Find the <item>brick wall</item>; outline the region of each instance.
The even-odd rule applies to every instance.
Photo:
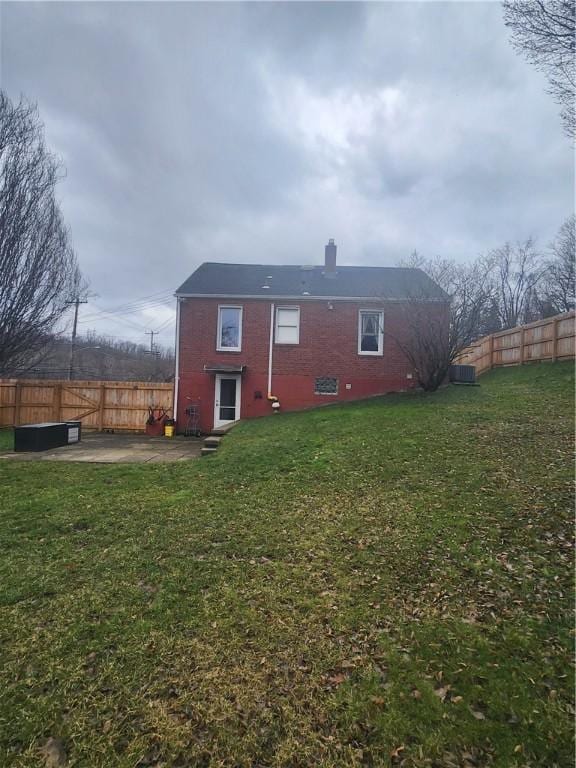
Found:
[[[407,306],[399,302],[361,303],[337,300],[304,300],[300,301],[273,302],[278,306],[300,306],[300,343],[296,345],[273,344],[273,363],[272,394],[278,397],[283,411],[299,409],[337,401],[348,400],[412,388],[415,384],[410,365],[395,340],[403,336]],[[217,363],[246,365],[242,378],[241,419],[271,414],[272,410],[267,397],[267,388],[271,300],[249,300],[185,299],[180,304],[180,375],[178,413],[181,426],[185,407],[190,401],[200,402],[202,430],[209,431],[213,425],[215,376],[204,372],[204,365]],[[384,313],[384,347],[382,356],[358,356],[358,309],[382,309]],[[243,305],[242,352],[216,352],[218,308],[219,304]],[[339,380],[338,395],[315,395],[314,390],[315,378],[331,375]],[[432,305],[430,311],[439,311],[441,305]]]

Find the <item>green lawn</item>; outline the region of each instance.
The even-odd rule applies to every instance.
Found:
[[[8,451],[13,449],[14,442],[13,437],[13,430],[11,429],[0,428],[0,451]]]
[[[480,387],[452,387],[432,395],[393,396],[244,423],[227,436],[215,457],[173,465],[107,466],[0,461],[0,766],[44,766],[39,750],[46,737],[62,738],[71,766],[91,768],[241,766],[246,768],[332,766],[563,768],[573,765],[572,716],[572,498],[573,368],[571,362],[496,371],[482,378]]]

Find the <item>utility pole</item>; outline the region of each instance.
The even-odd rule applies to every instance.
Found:
[[[148,353],[151,359],[151,371],[150,380],[156,380],[158,372],[158,359],[160,356],[160,351],[155,348],[154,343],[154,336],[158,335],[158,331],[146,331],[145,333],[150,336],[150,349]]]
[[[150,335],[150,355],[154,354],[154,337],[159,332],[153,331],[145,331],[146,335]]]
[[[75,344],[77,333],[77,329],[79,305],[87,303],[87,299],[82,299],[78,296],[74,299],[65,303],[69,305],[74,305],[74,317],[73,326],[70,349],[69,359],[68,380],[72,380],[74,376],[74,356]]]

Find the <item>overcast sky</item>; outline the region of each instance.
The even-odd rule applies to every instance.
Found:
[[[15,99],[21,94],[38,103],[50,147],[61,156],[68,172],[58,191],[81,266],[98,297],[81,311],[82,327],[145,342],[144,330],[163,327],[161,342],[171,343],[172,292],[203,261],[320,264],[328,237],[337,239],[339,263],[391,266],[413,250],[468,260],[506,241],[533,235],[545,246],[573,208],[573,153],[542,75],[511,49],[498,2],[266,3],[2,3],[1,5],[1,85]],[[98,314],[143,299],[137,314]],[[144,304],[165,299],[171,309]]]

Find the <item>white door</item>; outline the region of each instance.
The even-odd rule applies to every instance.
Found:
[[[241,377],[238,375],[216,374],[215,381],[215,397],[214,420],[214,428],[218,428],[224,426],[240,419],[240,409]]]

